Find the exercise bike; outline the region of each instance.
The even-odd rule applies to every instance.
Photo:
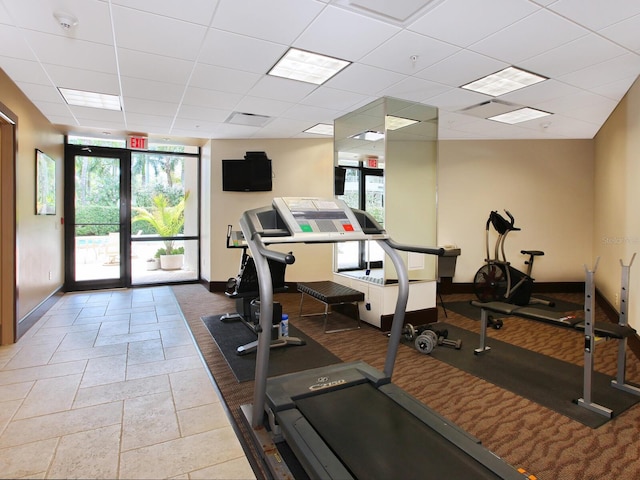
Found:
[[[535,258],[544,255],[544,251],[534,250],[521,250],[521,253],[530,257],[524,262],[527,266],[526,273],[515,268],[507,261],[505,251],[505,242],[508,234],[513,231],[517,231],[521,229],[516,227],[514,218],[509,211],[504,210],[510,220],[506,219],[496,211],[492,211],[486,223],[486,263],[476,273],[474,279],[474,291],[478,299],[483,302],[499,301],[523,306],[531,304],[542,304],[553,307],[555,302],[531,297],[534,280],[531,276]],[[493,258],[491,258],[489,246],[491,225],[498,234],[495,245]],[[496,328],[501,328],[501,320],[496,320],[500,325],[492,325]]]

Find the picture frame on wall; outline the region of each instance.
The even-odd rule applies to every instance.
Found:
[[[56,161],[38,149],[36,149],[36,200],[35,211],[36,215],[56,215]]]

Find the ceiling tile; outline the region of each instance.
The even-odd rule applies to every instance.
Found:
[[[404,99],[410,101],[422,102],[427,99],[448,91],[450,87],[426,80],[414,77],[407,77],[406,79],[380,92],[381,96],[389,96]]]
[[[569,21],[554,15],[545,10],[541,10],[521,20],[470,46],[469,49],[488,56],[501,59],[512,64],[516,65],[525,60],[562,45],[587,34],[587,30],[574,24]]]
[[[633,0],[620,0],[616,1],[604,0],[590,0],[585,2],[584,0],[560,0],[549,5],[549,9],[558,13],[592,30],[598,30],[623,20],[631,16],[640,14],[640,2]]]
[[[371,97],[357,93],[334,89],[322,86],[318,88],[299,103],[306,105],[334,109],[342,112],[357,108],[356,105],[360,102],[366,102],[370,99],[373,101]]]
[[[637,74],[640,70],[640,56],[632,54],[626,54],[604,62],[596,64],[572,73],[558,77],[559,80],[582,88],[589,89],[614,82]]]
[[[540,8],[525,0],[484,0],[480,2],[476,0],[448,0],[423,16],[407,27],[409,30],[433,37],[461,47],[467,47],[529,15]]]
[[[415,76],[432,81],[452,86],[460,86],[501,70],[510,65],[489,57],[467,50],[460,50],[452,55],[416,73]]]
[[[118,48],[118,57],[121,75],[129,77],[154,81],[159,81],[184,85],[188,80],[191,73],[194,67],[194,62],[187,60],[172,58],[157,54],[146,53],[139,51],[122,48]]]
[[[203,41],[206,31],[205,27],[186,22],[122,7],[113,6],[114,26],[118,47],[187,60],[195,60]]]
[[[602,29],[599,33],[627,48],[637,53],[640,53],[640,36],[638,33],[640,30],[640,15],[636,15],[636,16],[629,18],[609,27]]]
[[[233,109],[238,102],[242,99],[242,95],[227,92],[223,92],[191,86],[186,89],[183,100],[183,105],[198,105],[203,107],[227,109]]]
[[[397,27],[393,26],[334,7],[328,6],[294,42],[293,46],[313,52],[336,57],[344,60],[353,61],[358,60],[401,30]]]
[[[174,116],[178,108],[178,103],[173,103],[130,97],[125,97],[124,104],[127,114],[132,113],[147,114],[153,116]]]
[[[24,34],[27,41],[35,53],[39,61],[45,64],[58,65],[113,74],[117,73],[114,48],[110,45],[98,44],[92,42],[33,31],[29,31]]]
[[[181,0],[177,2],[173,0],[110,0],[112,4],[125,7],[143,12],[151,13],[185,21],[201,25],[209,25],[215,10],[218,5],[218,0],[209,0],[205,1],[197,0]],[[84,0],[75,0],[78,1],[86,1]]]
[[[388,69],[404,74],[411,75],[461,50],[449,44],[415,33],[407,31],[402,31],[379,46],[372,52],[362,58],[360,62],[365,64]]]
[[[180,84],[146,80],[142,79],[123,76],[121,77],[122,91],[123,95],[140,99],[156,100],[161,99],[165,101],[179,103],[184,93],[184,86]]]
[[[5,1],[7,8],[16,25],[27,29],[74,39],[83,40],[104,44],[112,44],[113,39],[109,17],[108,3],[100,0],[66,0],[62,2],[44,2],[40,0]],[[70,30],[64,30],[53,14],[61,12],[69,14],[77,19],[77,25]]]
[[[263,76],[258,74],[202,64],[198,64],[194,71],[189,84],[197,87],[225,92],[238,93],[246,93]]]
[[[564,44],[524,61],[520,62],[519,66],[525,69],[547,77],[556,77],[585,68],[595,63],[599,63],[604,61],[628,53],[625,49],[599,35],[589,34]]]
[[[28,44],[25,40],[24,36],[21,30],[9,25],[0,24],[0,56],[4,56],[19,59],[36,60]]]
[[[276,116],[281,114],[290,108],[293,104],[290,102],[286,102],[281,100],[252,96],[245,96],[239,101],[234,110],[255,115]]]
[[[290,102],[296,102],[302,99],[318,87],[316,85],[294,80],[266,75],[264,75],[246,94],[256,97],[262,97]]]
[[[206,64],[223,66],[243,71],[252,72],[263,74],[268,72],[279,59],[283,56],[287,49],[285,45],[278,44],[246,36],[213,29],[209,29],[199,57],[198,61]]]
[[[361,64],[351,64],[334,77],[327,81],[324,85],[328,87],[370,95],[374,95],[405,78],[404,76],[398,73],[383,69]]]
[[[11,77],[14,82],[18,83],[23,81],[37,84],[50,85],[51,82],[45,71],[39,63],[34,61],[8,57],[0,57],[0,65],[7,75]]]
[[[310,0],[271,0],[267,2],[260,0],[245,0],[241,2],[234,0],[221,0],[211,27],[286,45],[290,44],[304,31],[307,26],[321,11],[324,7],[316,1]]]
[[[97,72],[62,66],[54,65],[43,65],[46,69],[55,86],[61,87],[116,95],[120,95],[120,88],[117,74]]]

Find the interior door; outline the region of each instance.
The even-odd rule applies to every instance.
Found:
[[[65,286],[67,290],[82,290],[104,288],[126,287],[131,285],[130,244],[130,221],[128,173],[130,166],[130,152],[125,150],[67,145],[65,157],[65,202],[66,276]]]

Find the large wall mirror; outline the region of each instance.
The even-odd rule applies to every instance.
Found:
[[[432,246],[436,244],[436,193],[438,108],[385,96],[338,119],[334,123],[335,194],[350,206],[368,211],[380,222],[395,240],[408,244]],[[397,276],[391,262],[385,262],[384,253],[374,242],[350,242],[336,244],[334,271],[355,278],[381,284],[393,283]],[[436,257],[417,254],[405,254],[411,280],[436,280]]]

